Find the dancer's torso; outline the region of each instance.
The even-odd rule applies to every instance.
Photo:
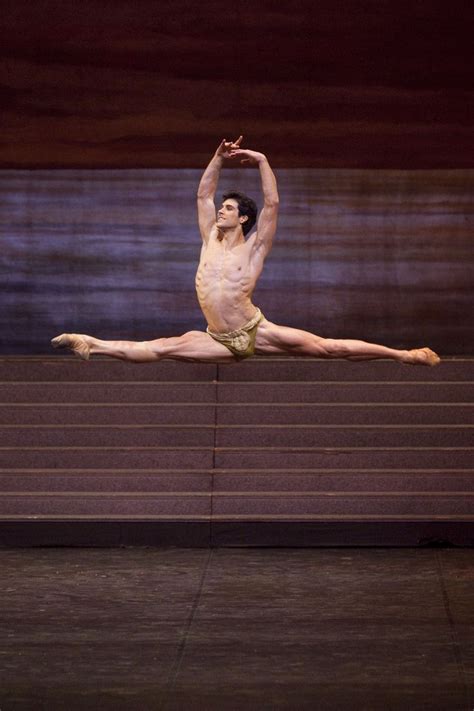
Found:
[[[227,247],[225,240],[220,241],[214,229],[208,242],[202,245],[200,261],[196,276],[196,290],[200,306],[211,330],[218,333],[233,331],[249,321],[254,316],[256,307],[252,303],[251,298],[257,280],[263,268],[263,258],[255,249],[255,234],[245,242],[231,249]]]

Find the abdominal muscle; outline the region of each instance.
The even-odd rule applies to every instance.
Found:
[[[232,251],[227,251],[223,248],[215,248],[203,247],[200,263],[196,275],[196,290],[200,306],[207,321],[210,330],[219,333],[229,332],[238,329],[250,321],[255,314],[256,308],[252,303],[251,298],[256,279],[250,272],[248,253],[244,246]]]

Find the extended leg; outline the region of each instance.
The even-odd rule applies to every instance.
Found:
[[[152,362],[167,358],[179,360],[207,362],[227,362],[235,360],[232,353],[224,346],[213,339],[206,333],[197,331],[192,331],[178,337],[164,338],[140,342],[120,340],[103,340],[84,334],[64,334],[52,339],[51,344],[56,348],[69,348],[79,357],[86,360],[93,354],[105,355],[122,360],[132,362]]]
[[[427,348],[408,350],[400,350],[359,340],[347,339],[331,339],[323,338],[306,331],[277,325],[265,320],[260,325],[257,333],[256,346],[256,353],[280,353],[327,358],[341,358],[355,360],[390,359],[407,364],[436,365],[441,361],[434,352]]]

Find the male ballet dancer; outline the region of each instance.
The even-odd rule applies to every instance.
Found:
[[[78,357],[88,360],[91,354],[106,355],[128,361],[139,362],[157,361],[166,358],[190,361],[217,362],[238,361],[256,354],[265,355],[279,354],[360,360],[387,358],[407,364],[437,365],[441,359],[428,348],[409,350],[399,350],[362,341],[322,338],[312,333],[270,322],[252,302],[252,295],[266,257],[270,251],[276,229],[279,200],[276,181],[265,154],[240,147],[242,136],[233,142],[223,139],[202,176],[197,193],[198,220],[203,243],[196,278],[196,289],[199,303],[208,324],[207,332],[191,331],[181,336],[140,342],[122,341],[106,341],[84,334],[63,334],[51,340],[54,348],[69,347]],[[227,192],[216,215],[214,198],[223,161],[232,159],[259,166],[264,202],[255,231],[246,238],[256,221],[257,207],[253,200],[238,192]]]

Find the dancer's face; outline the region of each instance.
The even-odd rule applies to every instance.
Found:
[[[232,229],[239,225],[242,225],[246,218],[239,216],[238,203],[235,199],[228,199],[223,202],[217,214],[217,225],[219,229],[224,230]]]

